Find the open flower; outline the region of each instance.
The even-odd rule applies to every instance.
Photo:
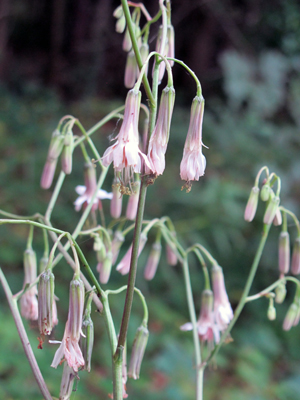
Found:
[[[215,264],[212,268],[212,280],[213,284],[214,304],[214,309],[215,319],[219,329],[222,331],[226,329],[229,323],[233,317],[233,313],[232,308],[229,301],[225,286],[224,277],[223,272],[221,267]]]
[[[173,87],[166,87],[162,92],[159,111],[157,121],[149,142],[148,153],[147,157],[151,165],[151,169],[153,173],[157,175],[161,175],[165,168],[165,155],[169,138],[169,134],[172,115],[175,97],[175,91]],[[146,167],[146,173],[149,173],[148,169]]]
[[[200,315],[198,320],[197,325],[199,337],[201,341],[207,341],[209,344],[214,342],[218,343],[220,339],[220,335],[219,328],[215,322],[214,318],[213,305],[213,294],[211,290],[204,290],[202,294],[202,301]],[[193,329],[193,324],[190,322],[181,326],[180,329],[184,331],[188,331]]]
[[[180,166],[180,173],[181,179],[185,180],[188,182],[194,180],[199,180],[200,177],[204,175],[206,165],[206,161],[205,157],[202,153],[202,126],[204,110],[204,100],[202,96],[200,97],[196,96],[193,100],[191,111],[190,122],[186,140],[184,148],[183,157]]]
[[[123,122],[119,133],[116,138],[116,142],[106,150],[102,158],[103,165],[107,167],[113,162],[114,169],[119,178],[121,185],[126,186],[132,182],[133,178],[133,173],[141,173],[142,159],[148,167],[151,168],[146,156],[139,150],[139,141],[138,124],[141,93],[133,89],[128,92],[126,100]]]
[[[83,205],[88,205],[91,201],[94,194],[97,188],[96,175],[95,169],[92,163],[90,162],[85,164],[85,185],[79,185],[75,187],[75,191],[79,194],[79,196],[74,203],[76,211],[79,211]],[[96,210],[99,207],[101,207],[101,201],[99,200],[106,199],[112,199],[112,193],[109,193],[104,190],[99,189],[93,201],[92,210]]]

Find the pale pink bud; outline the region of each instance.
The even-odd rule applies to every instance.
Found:
[[[167,38],[163,38],[163,28],[162,24],[159,28],[158,34],[157,38],[155,51],[160,54],[164,56],[168,55],[168,42]],[[161,61],[159,65],[158,83],[160,84],[163,78],[165,71],[166,67],[164,61]],[[153,70],[154,72],[154,68],[153,66]]]
[[[114,265],[118,257],[120,249],[124,241],[124,236],[119,230],[115,231],[113,240],[112,241],[112,265]]]
[[[281,212],[279,208],[277,208],[274,219],[273,220],[273,225],[276,226],[280,226],[282,223],[282,216]]]
[[[113,15],[116,19],[117,19],[121,18],[124,14],[123,12],[123,8],[121,4],[120,6],[119,6],[114,10]]]
[[[150,254],[148,258],[144,272],[144,276],[146,280],[152,280],[154,277],[160,260],[161,252],[161,244],[159,243],[154,243],[151,250]]]
[[[276,212],[278,208],[280,200],[279,197],[275,196],[273,196],[269,201],[269,202],[266,209],[263,220],[264,224],[270,225],[273,221],[276,214]]]
[[[135,84],[137,79],[137,75],[138,67],[134,51],[132,49],[127,55],[125,70],[124,82],[124,86],[127,88],[132,88]]]
[[[137,330],[134,340],[131,355],[129,367],[128,372],[128,376],[134,379],[139,379],[140,370],[148,339],[149,335],[149,332],[146,325],[141,325]]]
[[[57,129],[53,132],[49,147],[47,156],[47,160],[57,160],[60,155],[63,148],[64,142],[64,137]]]
[[[249,222],[251,222],[253,219],[256,213],[258,202],[259,192],[259,188],[256,186],[254,186],[251,190],[250,194],[246,207],[244,215],[244,219]]]
[[[122,15],[117,21],[115,27],[116,32],[121,33],[123,33],[125,29],[126,25],[126,19],[124,15]]]
[[[202,126],[204,110],[204,101],[203,97],[195,97],[192,104],[191,111],[190,122],[186,140],[183,154],[183,158],[180,165],[180,173],[181,179],[185,180],[188,182],[194,180],[199,180],[200,177],[204,175],[206,165],[206,161],[205,157],[202,153]]]
[[[167,261],[169,265],[174,266],[176,265],[178,261],[176,252],[176,248],[174,244],[172,243],[167,243],[166,248],[166,253]],[[172,230],[171,234],[175,239],[176,237],[176,232]]]
[[[296,303],[292,303],[289,308],[285,317],[283,324],[283,330],[287,331],[290,330],[294,323],[297,317],[298,311],[298,306]]]
[[[140,182],[138,181],[136,181],[133,186],[134,186],[133,192],[129,197],[126,212],[126,218],[130,220],[135,220],[137,212],[138,207],[139,195]]]
[[[274,307],[274,303],[273,298],[270,298],[269,305],[267,313],[267,316],[270,321],[272,321],[276,319],[276,308]]]
[[[168,46],[167,57],[171,58],[175,58],[175,37],[174,28],[172,25],[168,25],[167,30],[167,42]],[[174,61],[170,60],[168,60],[169,64],[172,66],[174,65]]]
[[[140,47],[140,51],[142,63],[144,64],[146,61],[149,54],[149,48],[148,43],[142,43]],[[148,72],[148,64],[145,71],[145,75],[147,76]]]
[[[122,208],[122,200],[123,196],[121,194],[119,190],[119,184],[118,186],[116,179],[112,187],[112,193],[113,195],[110,206],[110,212],[112,217],[116,219],[120,217],[121,216]]]
[[[147,157],[151,166],[151,171],[146,167],[146,174],[151,172],[157,175],[161,175],[165,168],[165,155],[169,139],[169,135],[172,116],[175,98],[175,91],[173,87],[166,87],[162,92],[160,104],[157,121],[153,132],[150,138]]]
[[[128,28],[126,28],[123,40],[122,48],[125,52],[129,52],[131,50],[132,46],[132,44]]]
[[[131,257],[132,253],[132,245],[131,245],[123,258],[117,266],[116,269],[118,271],[123,275],[125,275],[129,272],[130,268]],[[146,235],[142,233],[140,237],[138,253],[139,256],[140,254],[143,249],[145,245],[147,240],[147,236]]]
[[[44,167],[41,179],[40,184],[43,189],[49,189],[52,184],[57,163],[57,159],[53,160],[47,160],[44,166]]]
[[[221,267],[215,264],[212,268],[212,277],[214,300],[214,309],[215,319],[218,326],[221,331],[225,330],[233,317],[233,313],[232,308],[229,301],[225,286],[223,271]]]
[[[288,273],[290,265],[290,244],[289,235],[287,231],[284,231],[280,233],[279,240],[279,251],[278,255],[279,263],[279,269],[280,273],[284,274]]]
[[[295,240],[293,250],[291,266],[291,273],[295,275],[296,275],[300,274],[300,237],[297,237]]]

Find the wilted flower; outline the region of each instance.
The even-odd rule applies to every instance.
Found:
[[[133,172],[141,173],[142,161],[143,159],[147,166],[149,163],[146,156],[140,151],[139,146],[138,121],[139,117],[140,101],[141,93],[132,88],[128,93],[125,105],[124,118],[120,131],[116,139],[116,143],[108,148],[105,152],[102,159],[103,165],[107,167],[113,161],[115,173],[120,174],[119,178],[123,186],[130,184],[133,179]]]
[[[123,275],[125,275],[129,272],[130,268],[131,257],[132,251],[132,245],[131,245],[123,258],[117,266],[116,269],[118,271]],[[147,240],[147,236],[146,235],[142,233],[140,237],[139,247],[138,251],[138,255],[140,255],[140,254],[143,249],[145,245]]]
[[[160,104],[157,121],[153,132],[150,138],[147,157],[151,166],[152,174],[161,175],[165,168],[165,155],[169,138],[169,134],[173,110],[175,98],[175,91],[173,87],[166,87],[162,92]],[[146,173],[150,173],[151,171],[146,168]]]
[[[69,400],[73,391],[74,379],[79,379],[76,373],[74,373],[73,369],[69,367],[68,363],[64,363],[62,378],[61,382],[59,399],[62,400]]]
[[[74,276],[74,277],[70,284],[69,308],[68,315],[68,319],[66,323],[65,330],[62,342],[54,341],[49,341],[52,343],[61,343],[57,351],[56,352],[51,367],[57,368],[63,358],[67,361],[68,365],[76,372],[85,365],[85,363],[79,344],[80,335],[82,331],[82,322],[84,302],[84,287],[83,283],[79,277]]]
[[[232,308],[229,301],[225,286],[224,277],[223,272],[221,267],[215,264],[212,268],[212,277],[214,300],[214,313],[216,322],[218,326],[221,331],[225,330],[233,317],[233,313]]]
[[[216,323],[214,318],[213,305],[213,294],[211,290],[204,290],[202,294],[202,301],[200,314],[199,318],[197,322],[198,333],[201,341],[207,341],[209,344],[214,342],[218,343],[220,339],[220,335],[219,328]],[[189,322],[183,325],[179,328],[184,331],[188,331],[193,329],[193,324]]]
[[[86,206],[90,203],[95,192],[97,188],[96,175],[95,169],[92,163],[90,162],[85,164],[85,186],[79,185],[75,187],[75,191],[80,195],[74,203],[76,212],[80,210],[83,204]],[[101,202],[100,200],[105,199],[112,199],[113,195],[105,191],[106,190],[99,189],[93,201],[92,210],[96,210],[100,206]]]
[[[130,362],[128,372],[128,376],[134,379],[138,379],[139,377],[140,369],[146,347],[149,335],[149,332],[146,325],[141,325],[137,330],[134,340],[132,349]]]
[[[196,96],[193,101],[191,109],[190,123],[184,148],[183,157],[180,166],[180,173],[181,179],[185,180],[188,182],[194,180],[199,180],[200,177],[204,175],[206,165],[206,161],[205,157],[202,153],[202,126],[204,110],[204,100],[202,96],[198,97]]]
[[[57,322],[56,304],[54,298],[54,275],[50,269],[46,269],[40,276],[39,280],[38,291],[38,322],[39,330],[42,335],[50,335],[53,327]]]

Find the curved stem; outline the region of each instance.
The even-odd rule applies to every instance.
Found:
[[[209,356],[206,361],[207,364],[218,352],[224,341],[227,337],[231,330],[235,324],[240,314],[244,307],[256,273],[261,257],[268,235],[271,225],[272,224],[264,224],[262,236],[254,259],[252,264],[248,278],[243,292],[237,307],[234,312],[234,316],[227,328],[222,335],[219,342]]]
[[[52,400],[52,397],[47,387],[38,365],[32,349],[25,329],[19,312],[16,299],[14,299],[9,286],[3,273],[0,267],[0,279],[15,322],[18,333],[23,346],[24,351],[28,360],[34,376],[42,394],[45,400]]]

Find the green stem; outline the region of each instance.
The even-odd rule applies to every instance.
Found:
[[[194,304],[191,285],[189,270],[187,256],[186,254],[183,261],[183,271],[187,297],[187,301],[189,310],[190,317],[193,327],[193,338],[195,351],[196,371],[196,400],[203,400],[203,380],[204,366],[201,365],[201,356],[199,336],[198,337],[197,321]]]
[[[124,348],[125,346],[126,339],[129,321],[132,305],[133,296],[135,284],[137,265],[138,257],[139,241],[141,233],[142,224],[144,212],[145,203],[147,188],[146,180],[143,177],[141,184],[139,200],[138,208],[135,227],[133,240],[131,260],[128,281],[125,303],[121,325],[116,355],[115,356],[118,360],[120,348]]]
[[[34,376],[42,394],[44,399],[48,400],[52,400],[52,397],[47,387],[38,365],[32,349],[25,329],[18,309],[17,302],[13,297],[9,286],[3,273],[0,267],[0,279],[15,322],[18,333],[23,346],[24,351],[28,360]]]
[[[171,60],[179,64],[185,68],[193,78],[195,80],[197,87],[197,96],[200,97],[202,96],[202,90],[200,82],[196,75],[183,61],[173,58],[167,57],[167,60]]]
[[[121,0],[121,2],[126,20],[127,27],[129,32],[132,44],[132,47],[134,51],[138,66],[141,71],[143,64],[141,57],[134,30],[128,5],[127,0]],[[155,105],[155,100],[152,94],[150,86],[147,78],[145,74],[143,76],[143,82],[146,93],[149,100],[150,104]]]
[[[287,281],[290,281],[294,283],[299,287],[300,283],[298,279],[293,277],[286,276],[286,277],[279,279],[271,285],[267,287],[267,288],[256,294],[251,296],[248,296],[245,301],[246,302],[250,302],[259,299],[264,296],[265,296],[272,291],[279,285]]]
[[[244,307],[256,273],[261,257],[268,235],[271,225],[272,224],[264,224],[262,236],[254,259],[252,264],[248,278],[243,292],[237,307],[234,313],[234,316],[227,328],[222,335],[219,342],[209,356],[206,361],[207,364],[214,356],[216,356],[220,348],[235,324],[240,314]]]
[[[62,170],[56,183],[55,188],[53,192],[45,214],[45,219],[49,221],[50,221],[51,215],[53,210],[60,191],[66,175]]]

